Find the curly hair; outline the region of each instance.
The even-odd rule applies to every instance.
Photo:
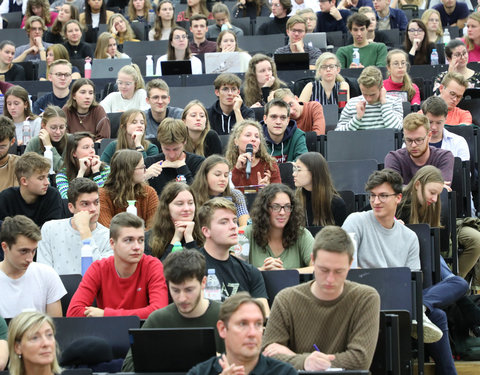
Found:
[[[412,42],[408,35],[408,30],[411,24],[415,22],[424,32],[424,37],[421,43],[420,48],[416,52],[413,65],[417,65],[426,64],[427,62],[427,56],[429,56],[429,47],[430,43],[428,37],[427,29],[424,23],[419,19],[413,19],[409,21],[407,27],[407,31],[405,35],[404,46],[404,51],[410,51],[412,47]]]
[[[25,15],[25,19],[27,19],[32,16],[36,16],[33,12],[33,6],[37,6],[42,7],[42,19],[44,20],[45,24],[45,25],[49,25],[51,22],[50,5],[49,1],[45,0],[28,0]]]
[[[274,183],[267,186],[260,190],[253,204],[250,212],[252,220],[252,233],[255,241],[266,253],[266,246],[268,245],[270,228],[270,207],[271,203],[279,193],[285,193],[289,198],[292,209],[289,219],[282,232],[282,244],[285,249],[295,244],[302,232],[305,223],[305,219],[303,207],[299,203],[292,189],[283,184]]]
[[[278,78],[277,73],[276,65],[273,59],[267,55],[261,54],[256,54],[249,60],[248,68],[245,74],[244,89],[245,105],[250,106],[257,102],[261,102],[263,101],[261,88],[258,83],[256,76],[256,65],[261,62],[266,61],[270,63],[272,70],[272,74],[275,79],[274,83],[271,87],[272,92],[273,91],[280,88],[284,83]]]
[[[158,3],[156,10],[156,12],[157,16],[153,27],[154,31],[154,40],[160,40],[162,36],[163,28],[163,22],[160,16],[159,15],[161,8],[164,4],[169,4],[172,6],[173,10],[172,14],[172,18],[170,22],[170,28],[172,29],[177,26],[175,21],[174,12],[175,8],[173,2],[170,0],[163,0]]]
[[[240,136],[244,130],[248,126],[253,126],[258,130],[259,134],[260,142],[258,152],[254,155],[261,160],[267,162],[270,168],[277,163],[275,158],[272,157],[268,152],[263,132],[261,125],[256,120],[247,119],[235,124],[230,135],[225,154],[228,162],[231,166],[235,166],[240,153],[238,146],[234,143]]]
[[[103,187],[112,200],[113,204],[117,207],[127,207],[128,205],[127,200],[138,200],[139,197],[145,197],[146,195],[145,182],[139,183],[135,183],[133,179],[133,175],[138,164],[143,157],[142,154],[134,150],[122,149],[115,152],[110,162],[110,173],[107,178]]]
[[[20,86],[16,85],[11,87],[7,91],[4,96],[4,115],[13,120],[11,115],[8,110],[7,103],[9,96],[13,96],[17,97],[22,100],[25,105],[24,114],[24,119],[29,118],[29,120],[35,120],[38,116],[34,114],[31,109],[28,91]]]
[[[188,38],[188,34],[186,30],[182,27],[178,26],[174,26],[171,30],[168,41],[167,52],[167,60],[170,61],[174,61],[176,60],[175,49],[172,44],[173,39],[175,31],[183,31],[187,37]],[[186,47],[183,60],[190,60],[191,54],[191,52],[189,46],[188,39],[187,41]]]
[[[387,60],[387,67],[390,67],[393,56],[398,54],[402,55],[405,59],[406,63],[406,71],[403,78],[402,86],[400,91],[406,91],[408,95],[408,101],[412,100],[416,92],[413,86],[412,81],[408,73],[409,63],[409,58],[406,52],[402,50],[398,49],[394,49],[388,52],[386,62]],[[387,76],[390,76],[390,70],[387,71]]]
[[[154,218],[149,244],[152,250],[152,255],[161,258],[164,253],[166,248],[172,239],[175,232],[175,227],[170,214],[169,205],[181,192],[186,191],[192,195],[195,203],[195,208],[197,207],[194,195],[190,186],[184,183],[173,181],[166,185],[159,198],[159,204]],[[193,232],[193,237],[199,247],[203,244],[203,237],[199,225],[195,225]],[[194,223],[197,223],[197,210],[195,209]]]
[[[187,138],[187,142],[185,146],[184,150],[188,152],[198,154],[196,155],[204,156],[204,144],[207,134],[210,130],[210,124],[207,111],[205,107],[201,101],[195,99],[189,102],[185,107],[182,113],[181,119],[185,122],[189,110],[195,105],[199,106],[204,113],[205,117],[205,121],[206,121],[204,130],[202,131],[198,140],[194,141],[190,136]]]
[[[129,142],[129,138],[131,138],[127,133],[127,127],[134,119],[138,114],[141,114],[144,121],[144,130],[146,127],[147,122],[145,114],[142,110],[136,109],[131,109],[122,113],[120,120],[120,125],[118,130],[116,150],[117,151],[124,149],[130,149],[133,147]],[[150,142],[145,139],[145,133],[144,131],[141,141],[142,147],[146,150],[148,149]]]
[[[130,22],[132,22],[137,19],[137,14],[133,4],[133,0],[130,0],[128,4],[128,10],[127,12]],[[144,0],[144,4],[143,9],[144,14],[143,17],[147,19],[148,19],[149,10],[152,8],[152,4],[151,4],[150,0]]]

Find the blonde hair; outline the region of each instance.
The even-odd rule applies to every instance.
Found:
[[[94,58],[97,59],[106,59],[111,57],[107,54],[107,52],[109,41],[110,39],[114,39],[116,43],[116,37],[115,39],[114,35],[109,32],[103,32],[98,36],[95,50],[94,54]],[[121,52],[117,49],[115,56],[115,57],[119,58],[122,56]]]
[[[133,0],[130,0],[128,4],[128,16],[131,22],[137,19],[137,16],[136,11],[133,5]],[[150,0],[144,0],[144,8],[143,6],[144,15],[143,17],[148,19],[149,11],[152,7]]]
[[[118,13],[112,15],[108,21],[108,30],[112,30],[110,29],[114,26],[115,19],[120,18],[125,22],[126,27],[126,31],[121,34],[120,32],[116,35],[117,43],[122,44],[126,41],[136,40],[136,36],[131,27],[130,24],[122,14]]]
[[[403,121],[403,130],[412,131],[414,131],[423,126],[426,129],[427,133],[430,131],[430,124],[429,120],[425,115],[417,113],[411,113],[405,117]]]
[[[368,88],[376,86],[380,88],[382,87],[383,83],[383,78],[380,69],[375,66],[369,66],[365,68],[364,68],[358,79],[358,83]]]
[[[440,13],[435,9],[426,9],[422,15],[421,20],[425,25],[427,25],[429,19],[432,14],[436,14],[439,18],[439,26],[436,31],[436,35],[440,38],[443,37],[443,30],[442,26]]]
[[[335,64],[339,67],[341,67],[340,61],[336,55],[330,52],[325,52],[320,55],[317,59],[315,63],[315,79],[317,80],[321,80],[320,67],[328,60],[333,59],[335,60]],[[340,75],[340,74],[336,74],[336,82],[342,82],[346,80]]]
[[[194,153],[198,155],[204,156],[204,144],[207,133],[210,131],[210,125],[207,111],[205,107],[201,101],[195,99],[189,102],[185,107],[182,113],[181,119],[185,122],[188,112],[195,105],[199,106],[204,113],[206,122],[205,127],[201,133],[199,138],[195,143],[190,136],[188,136],[186,144],[184,150],[188,152]],[[188,133],[188,127],[187,130]]]
[[[126,65],[121,68],[118,73],[119,74],[121,73],[126,74],[132,77],[134,81],[135,85],[135,92],[139,89],[145,89],[145,85],[140,69],[137,64],[133,64],[129,65]]]
[[[475,43],[466,35],[464,39],[468,51],[471,51],[475,49]],[[470,15],[467,20],[471,19],[479,23],[480,25],[480,11],[477,11],[477,12],[470,14]]]
[[[128,124],[132,122],[134,118],[140,113],[143,117],[145,129],[147,125],[147,121],[145,113],[141,110],[137,109],[131,109],[122,113],[120,120],[120,124],[117,137],[117,142],[116,151],[124,149],[129,149],[130,147],[128,142],[128,138],[130,137],[127,133],[127,128]],[[145,131],[142,135],[141,141],[142,147],[146,150],[148,149],[150,142],[145,139]]]

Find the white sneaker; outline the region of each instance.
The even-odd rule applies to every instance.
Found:
[[[433,343],[438,341],[443,337],[443,333],[436,325],[431,322],[423,311],[423,329],[424,343]],[[418,338],[417,333],[417,321],[412,319],[412,329],[411,336],[416,339]]]

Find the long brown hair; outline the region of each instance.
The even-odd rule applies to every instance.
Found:
[[[77,132],[67,138],[67,142],[66,153],[63,164],[68,181],[73,180],[77,176],[79,168],[79,162],[77,158],[73,155],[77,148],[80,141],[85,138],[90,138],[95,143],[95,136],[88,132]],[[104,171],[106,164],[102,162],[100,166],[100,171]]]
[[[204,113],[206,122],[205,127],[201,134],[199,138],[196,142],[189,136],[185,145],[184,150],[188,152],[198,154],[196,155],[204,156],[204,144],[207,133],[210,131],[210,125],[207,111],[205,107],[201,101],[195,99],[189,102],[185,107],[182,113],[181,119],[185,122],[188,112],[194,105],[198,105]]]
[[[122,113],[120,120],[120,125],[118,130],[116,150],[131,149],[128,140],[129,135],[127,133],[127,127],[129,123],[133,121],[134,117],[136,117],[139,113],[143,117],[145,129],[146,128],[147,122],[146,117],[144,112],[138,109],[131,109]],[[150,143],[149,141],[145,139],[145,131],[142,136],[141,144],[146,151]]]
[[[89,85],[93,88],[94,94],[92,103],[89,108],[93,108],[99,105],[95,98],[95,86],[93,82],[89,79],[85,78],[81,78],[76,80],[75,80],[71,88],[69,97],[66,103],[66,107],[70,110],[74,112],[76,112],[77,108],[77,104],[75,99],[74,101],[74,96],[81,87],[85,85]]]
[[[16,85],[9,88],[5,94],[4,99],[4,115],[13,120],[11,115],[8,110],[6,103],[9,96],[13,96],[17,97],[23,101],[26,105],[24,111],[24,115],[25,119],[29,117],[29,120],[35,120],[38,116],[34,114],[31,109],[30,102],[27,90],[20,86]]]
[[[414,97],[416,92],[413,86],[412,81],[408,73],[409,63],[409,59],[407,53],[399,49],[395,49],[390,51],[389,51],[387,55],[387,67],[390,67],[391,62],[393,55],[400,54],[405,58],[406,64],[406,71],[403,78],[403,82],[402,84],[401,91],[406,91],[408,95],[408,100],[411,101],[413,97]],[[387,76],[390,76],[390,73],[387,69]]]
[[[178,30],[183,31],[187,37],[188,38],[188,34],[186,30],[182,27],[178,26],[174,26],[176,27],[173,27],[170,33],[168,41],[167,54],[167,60],[169,61],[176,60],[175,52],[175,48],[172,45],[173,38],[174,36],[174,32]],[[187,41],[187,45],[185,51],[184,58],[182,59],[186,60],[190,60],[191,54],[191,52],[189,46],[188,40]]]
[[[162,35],[163,27],[163,22],[161,18],[158,14],[162,6],[167,3],[171,5],[173,9],[173,13],[172,18],[170,25],[172,29],[176,26],[177,26],[175,20],[175,8],[173,3],[169,0],[163,0],[158,3],[158,5],[156,9],[156,16],[154,26],[154,40],[160,40]]]
[[[416,51],[414,62],[415,65],[427,64],[427,57],[430,43],[428,39],[428,34],[427,29],[424,23],[419,19],[413,19],[408,22],[404,43],[404,50],[408,52],[412,47],[412,43],[408,35],[408,30],[411,24],[411,23],[415,22],[424,32],[424,38],[421,43],[420,49]]]
[[[137,17],[136,11],[133,5],[133,0],[130,0],[128,4],[128,15],[130,22],[136,21]],[[148,20],[149,12],[152,6],[150,0],[144,0],[144,8],[143,6],[144,15],[143,17]]]
[[[210,12],[207,7],[206,2],[206,0],[200,0],[199,3],[200,8],[200,12],[199,13],[204,15],[208,18],[210,14]],[[189,20],[193,15],[192,8],[189,6],[187,6],[187,8],[185,12],[185,19]]]
[[[28,0],[25,15],[25,19],[27,19],[32,16],[36,16],[33,12],[33,6],[38,6],[42,7],[42,18],[44,21],[45,25],[50,24],[51,22],[50,5],[49,1],[45,0]]]
[[[471,51],[475,49],[475,45],[474,41],[469,38],[467,34],[464,38],[466,47],[467,46],[467,51]],[[472,12],[468,18],[478,22],[480,25],[480,11],[477,10],[477,12],[473,13]]]
[[[59,35],[62,33],[63,25],[61,22],[57,17],[54,22],[51,29],[52,34]],[[69,6],[70,10],[70,19],[80,20],[79,19],[79,12],[77,8],[77,7],[72,4],[66,3],[60,6],[66,5]]]

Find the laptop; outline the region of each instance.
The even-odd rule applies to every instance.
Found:
[[[117,78],[118,71],[125,65],[130,65],[132,62],[131,58],[122,58],[120,59],[93,59],[92,64],[92,68],[91,77],[92,79],[103,78]]]
[[[206,328],[162,328],[140,329],[129,329],[133,361],[136,373],[151,372],[187,372],[193,367],[199,363],[203,362],[216,355],[216,350],[214,332],[214,327],[208,327]]]
[[[173,75],[192,74],[192,70],[191,61],[189,60],[174,60],[170,61],[161,61],[161,66],[162,76],[167,75]]]
[[[305,34],[304,39],[304,44],[314,47],[322,49],[326,49],[327,47],[327,40],[326,33],[324,32],[318,32],[314,33],[309,33]]]
[[[274,54],[274,60],[278,71],[283,70],[283,71],[288,70],[309,70],[309,62],[310,58],[308,53],[287,53],[285,54]]]
[[[240,52],[215,52],[213,53],[205,53],[204,58],[205,70],[206,74],[220,74],[225,72],[236,73],[244,71],[242,68]]]

